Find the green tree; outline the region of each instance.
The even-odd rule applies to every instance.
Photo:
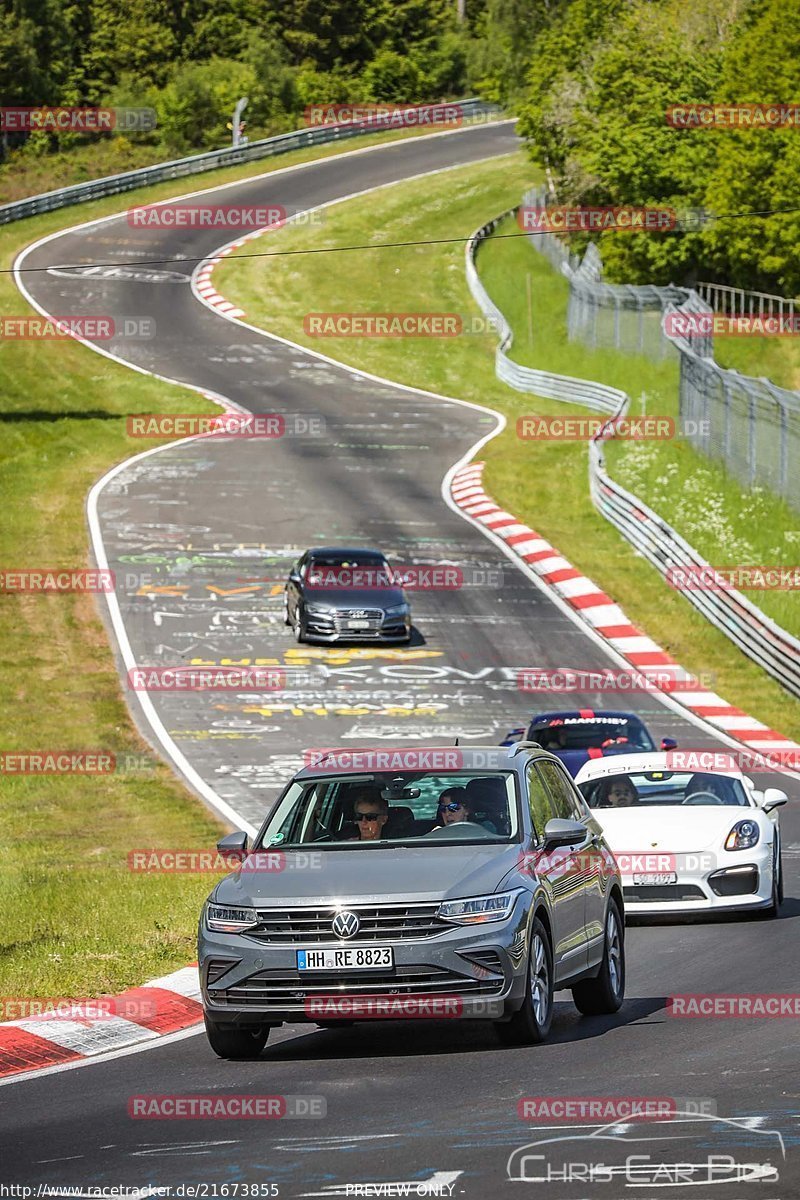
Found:
[[[212,59],[205,63],[187,63],[177,69],[168,83],[157,96],[158,125],[163,143],[171,153],[180,154],[195,148],[216,148],[230,143],[231,134],[227,126],[236,103],[241,96],[248,95],[256,108],[261,100],[254,68],[248,64],[224,59]]]
[[[423,79],[422,73],[412,58],[401,55],[392,50],[385,48],[380,50],[372,61],[368,63],[361,76],[363,99],[375,101],[406,102],[412,103],[421,99]]]
[[[179,53],[179,24],[174,6],[167,0],[91,0],[91,30],[84,60],[84,71],[87,93],[95,99],[104,93],[125,72],[131,72],[139,78],[144,89],[152,84],[163,86]]]
[[[695,135],[713,142],[716,162],[706,189],[706,205],[719,214],[797,207],[800,190],[800,131],[796,123],[782,128],[723,129]],[[800,98],[800,23],[792,11],[765,0],[752,6],[726,50],[717,100],[762,103],[796,103]],[[735,285],[796,295],[800,294],[800,264],[796,248],[800,242],[800,214],[790,213],[763,218],[722,219],[709,226],[704,241],[711,276]]]

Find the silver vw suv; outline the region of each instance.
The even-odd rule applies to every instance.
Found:
[[[198,953],[206,1029],[211,1048],[222,1058],[258,1057],[272,1029],[284,1022],[310,1022],[326,1027],[380,1019],[490,1019],[504,1043],[529,1044],[545,1040],[552,1020],[554,990],[569,989],[582,1014],[614,1013],[623,1002],[625,978],[623,891],[617,865],[592,814],[560,760],[524,741],[508,747],[460,747],[325,751],[296,774],[275,803],[251,846],[244,832],[227,835],[217,849],[242,861],[236,871],[216,884],[200,918]]]

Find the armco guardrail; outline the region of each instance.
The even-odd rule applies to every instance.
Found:
[[[478,275],[475,263],[475,253],[480,242],[490,235],[502,220],[516,213],[516,209],[502,214],[473,234],[466,247],[466,270],[469,287],[484,314],[491,319],[500,336],[495,358],[496,373],[500,379],[519,391],[533,393],[547,398],[580,404],[598,411],[620,415],[626,410],[629,400],[624,392],[596,382],[559,375],[522,366],[508,357],[507,352],[513,339],[513,334],[504,316],[490,298]]]
[[[264,139],[236,148],[220,149],[122,173],[52,191],[0,206],[0,225],[56,209],[82,203],[149,185],[272,156],[293,150],[342,140],[391,128],[374,124],[352,122],[334,125],[325,125],[294,131]],[[462,116],[468,119],[483,115],[500,114],[498,107],[476,98],[470,98],[452,102],[447,107],[459,107]],[[419,108],[440,109],[446,105],[430,105]],[[431,122],[431,131],[439,127]]]
[[[589,479],[591,497],[599,512],[622,533],[635,549],[665,576],[672,567],[712,572],[710,564],[672,527],[633,495],[612,480],[605,468],[603,444],[614,432],[602,431],[590,442]],[[687,589],[682,593],[703,615],[746,654],[795,696],[800,696],[800,643],[736,590],[714,591]],[[518,390],[557,400],[564,400],[619,415],[625,413],[630,399],[624,392],[590,381],[536,370],[513,362],[507,355],[514,335],[504,316],[490,298],[478,275],[475,260],[478,247],[505,217],[516,214],[515,208],[486,224],[472,236],[466,247],[466,274],[471,293],[485,315],[492,318],[502,338],[496,350],[496,372],[499,378]]]

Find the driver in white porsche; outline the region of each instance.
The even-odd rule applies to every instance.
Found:
[[[600,791],[597,807],[603,807],[620,808],[633,806],[639,803],[639,794],[633,782],[626,776],[617,776],[605,781]]]
[[[684,803],[688,802],[693,797],[697,797],[701,795],[708,795],[710,804],[716,802],[727,805],[733,805],[737,803],[727,780],[719,776],[705,773],[695,773],[689,781],[684,792]]]

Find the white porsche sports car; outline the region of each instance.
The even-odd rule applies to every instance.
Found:
[[[672,914],[721,910],[761,910],[775,916],[783,899],[780,832],[776,809],[787,802],[786,793],[771,787],[762,792],[735,767],[709,771],[678,770],[670,765],[670,751],[591,760],[580,769],[575,781],[600,824],[621,869],[626,911],[632,914]]]

